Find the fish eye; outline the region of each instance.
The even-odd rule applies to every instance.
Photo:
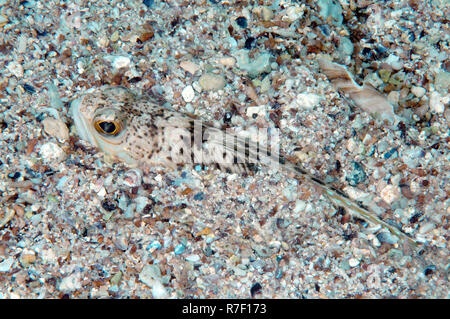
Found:
[[[115,136],[116,135],[120,133],[121,129],[121,127],[119,123],[115,121],[114,121],[99,120],[95,122],[95,128],[98,132],[102,134]]]

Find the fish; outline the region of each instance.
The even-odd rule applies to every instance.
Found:
[[[93,145],[110,157],[123,162],[132,167],[144,167],[161,166],[171,168],[199,165],[215,168],[230,173],[252,174],[264,168],[278,169],[316,186],[337,206],[346,209],[351,215],[388,230],[397,237],[415,247],[418,243],[403,231],[379,218],[377,214],[355,200],[339,189],[312,175],[282,152],[277,145],[269,145],[268,141],[262,142],[252,140],[206,122],[193,115],[175,110],[165,106],[158,100],[146,94],[142,94],[121,86],[102,86],[89,89],[80,96],[72,101],[69,111],[79,137]]]
[[[368,83],[365,83],[361,86],[357,84],[350,73],[345,66],[333,62],[324,57],[318,57],[318,63],[321,70],[327,77],[335,89],[339,91],[341,95],[348,103],[361,109],[376,118],[384,120],[393,125],[398,124],[400,118],[394,113],[393,106],[385,96],[379,92],[372,86]]]

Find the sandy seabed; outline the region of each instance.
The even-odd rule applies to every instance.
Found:
[[[131,1],[0,1],[0,210],[0,298],[437,298],[449,298],[449,147],[449,5],[447,1],[314,1]],[[106,84],[121,85],[162,97],[173,108],[251,135],[260,127],[271,127],[280,131],[280,148],[312,174],[334,184],[356,199],[373,201],[381,218],[392,223],[422,244],[416,252],[406,248],[389,234],[339,211],[317,188],[280,172],[261,172],[248,176],[191,168],[172,170],[156,166],[142,175],[120,163],[110,163],[97,150],[78,138],[68,111],[70,101],[88,89]],[[392,103],[400,122],[393,126],[371,117],[342,97],[319,70],[316,57],[325,55],[350,69],[357,83],[370,83]]]

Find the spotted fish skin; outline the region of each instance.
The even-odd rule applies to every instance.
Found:
[[[380,219],[376,214],[348,197],[345,193],[307,173],[304,169],[286,159],[277,149],[240,137],[207,124],[190,115],[166,108],[149,96],[137,94],[127,88],[106,86],[87,91],[82,97],[73,101],[70,111],[79,135],[109,155],[125,162],[129,165],[141,167],[164,166],[173,168],[199,164],[235,173],[251,173],[263,167],[278,168],[286,172],[293,173],[296,178],[305,180],[319,187],[328,198],[339,207],[344,207],[353,215],[374,224],[380,225],[408,243],[415,246],[416,242],[403,232]],[[119,133],[110,135],[100,131],[97,124],[105,121],[113,123],[120,128]]]

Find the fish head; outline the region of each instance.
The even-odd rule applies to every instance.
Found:
[[[128,112],[126,107],[130,105],[136,98],[135,94],[129,90],[123,87],[109,87],[103,87],[90,89],[82,96],[72,101],[69,112],[73,120],[78,135],[82,139],[97,147],[103,152],[113,158],[121,160],[130,165],[134,165],[136,161],[131,155],[127,144],[130,134],[129,126],[130,120],[130,112]]]

